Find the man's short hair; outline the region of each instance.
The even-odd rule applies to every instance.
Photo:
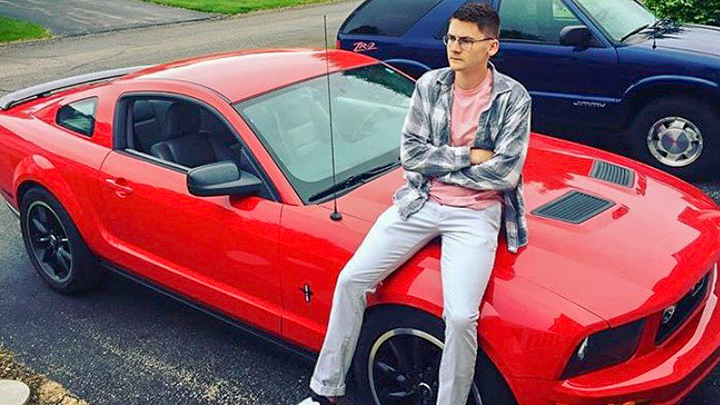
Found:
[[[498,38],[500,29],[500,17],[491,5],[486,4],[472,3],[467,3],[458,8],[450,18],[477,24],[480,31],[494,38]]]

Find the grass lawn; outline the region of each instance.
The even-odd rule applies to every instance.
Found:
[[[26,22],[0,16],[0,42],[6,42],[20,40],[46,38],[51,36],[47,29],[41,26]]]
[[[262,9],[267,9],[323,2],[329,0],[142,0],[149,2],[171,6],[196,10],[206,12],[226,14],[232,15],[233,14],[245,13]]]

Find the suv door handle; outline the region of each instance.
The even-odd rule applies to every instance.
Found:
[[[106,183],[111,188],[116,191],[116,194],[120,197],[125,197],[133,193],[134,190],[130,187],[124,179],[106,179]]]

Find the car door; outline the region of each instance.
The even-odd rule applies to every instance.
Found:
[[[533,99],[533,113],[534,127],[597,126],[604,127],[616,116],[619,99],[617,92],[618,79],[616,71],[618,60],[616,50],[593,26],[588,24],[577,7],[565,0],[500,0],[499,13],[501,20],[501,43],[500,52],[492,60],[500,71],[516,79],[528,89]],[[559,44],[560,34],[563,27],[585,25],[595,34],[591,46],[583,49]]]
[[[282,306],[279,274],[277,270],[277,247],[282,206],[274,197],[269,183],[259,195],[240,196],[197,197],[188,193],[187,174],[192,167],[227,158],[235,161],[244,169],[266,180],[235,131],[214,107],[200,100],[161,94],[136,96],[130,94],[121,98],[117,105],[116,127],[113,150],[103,163],[100,174],[104,208],[100,214],[106,237],[115,248],[108,259],[117,265],[166,288],[266,330],[279,333]],[[214,142],[208,150],[206,140]],[[176,109],[176,105],[189,106]]]

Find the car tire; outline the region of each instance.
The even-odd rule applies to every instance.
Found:
[[[641,109],[632,125],[630,137],[630,147],[635,158],[679,177],[689,180],[703,179],[717,173],[720,166],[716,158],[720,151],[720,116],[707,105],[695,99],[684,97],[669,97],[648,104]],[[674,137],[677,137],[677,143],[672,142]],[[675,154],[667,152],[681,152]]]
[[[445,326],[443,320],[424,312],[412,308],[392,305],[370,310],[361,331],[353,361],[353,376],[363,405],[411,404],[416,405],[436,405],[438,372]],[[489,358],[479,349],[476,363],[474,383],[467,404],[479,404],[478,395],[483,404],[517,405],[517,403],[506,381]],[[388,387],[399,396],[406,396],[407,402],[385,400],[382,387],[390,384],[386,377],[394,376],[396,383]],[[398,359],[405,356],[406,367],[414,370],[409,372],[400,367]]]
[[[100,280],[97,259],[90,251],[67,212],[56,198],[47,190],[38,187],[28,190],[23,196],[21,202],[21,229],[24,243],[32,264],[45,282],[58,292],[65,294],[77,293],[89,290],[96,286]]]

